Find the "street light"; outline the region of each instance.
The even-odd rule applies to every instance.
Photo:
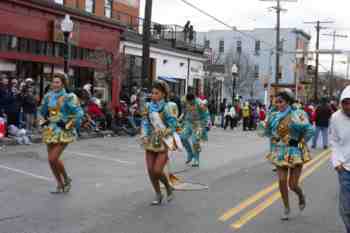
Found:
[[[328,95],[327,94],[327,87],[324,85],[322,88],[324,96]]]
[[[61,31],[63,32],[64,38],[64,42],[65,46],[64,51],[64,72],[67,76],[68,78],[69,69],[68,65],[69,53],[69,37],[71,32],[73,31],[74,25],[73,21],[71,20],[69,15],[67,14],[66,14],[64,19],[61,23]]]
[[[233,83],[232,90],[233,88],[232,95],[232,104],[234,104],[235,98],[236,81],[237,75],[238,77],[238,72],[239,72],[238,68],[236,64],[233,64],[231,70],[232,75],[233,79]]]

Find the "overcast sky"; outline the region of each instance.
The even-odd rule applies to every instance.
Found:
[[[350,0],[298,0],[298,2],[282,2],[282,7],[289,11],[282,13],[281,20],[281,27],[297,28],[302,29],[313,37],[311,50],[315,48],[315,30],[312,25],[306,25],[302,23],[306,21],[327,20],[335,21],[335,24],[326,24],[330,28],[322,31],[322,33],[329,33],[336,28],[339,34],[347,34],[350,36]],[[221,19],[225,22],[242,30],[247,29],[266,27],[270,28],[275,26],[276,22],[276,14],[267,8],[276,5],[276,2],[269,2],[257,0],[187,0],[213,15]],[[180,0],[153,0],[153,13],[152,20],[159,23],[184,25],[187,20],[191,21],[197,31],[205,31],[217,29],[226,29],[224,26],[216,22],[186,5]],[[336,49],[341,49],[350,50],[350,37],[347,39],[337,39]],[[345,72],[347,66],[339,62],[347,60],[344,56],[337,56],[336,69],[337,72]],[[320,48],[329,49],[332,47],[332,39],[329,37],[321,36],[321,41]],[[328,68],[330,68],[330,56],[321,56],[321,63]],[[141,15],[144,16],[144,4],[145,0],[141,0]]]

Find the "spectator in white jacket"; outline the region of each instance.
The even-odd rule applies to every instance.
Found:
[[[225,118],[225,124],[224,129],[225,131],[228,126],[230,123],[230,127],[232,131],[233,130],[235,125],[236,115],[236,111],[234,106],[230,105],[228,105],[228,106],[225,110],[224,116]]]
[[[332,115],[331,119],[330,128],[330,142],[332,150],[332,163],[334,167],[338,174],[340,189],[339,197],[340,203],[340,213],[344,223],[346,227],[346,232],[350,233],[350,86],[347,86],[343,92],[340,100],[341,104],[341,108],[336,112]]]

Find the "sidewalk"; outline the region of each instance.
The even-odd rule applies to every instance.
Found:
[[[101,138],[114,135],[113,134],[113,132],[108,130],[107,131],[103,131],[87,133],[81,133],[81,135],[78,139],[78,140],[82,140],[96,138]],[[15,139],[14,138],[10,138],[6,137],[2,139],[0,139],[0,147],[3,146],[14,146],[19,145]],[[33,144],[43,143],[42,142],[42,138],[41,134],[35,134],[30,137]]]

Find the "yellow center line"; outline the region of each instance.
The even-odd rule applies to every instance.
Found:
[[[273,184],[265,188],[259,192],[253,195],[239,204],[239,205],[225,212],[219,219],[219,221],[225,222],[237,214],[251,205],[258,201],[272,192],[278,188],[278,182],[274,182]],[[327,150],[321,153],[316,157],[304,166],[304,170],[311,166],[318,161],[328,154],[331,150]]]
[[[241,217],[238,221],[235,222],[230,226],[234,229],[239,229],[257,216],[270,206],[276,201],[281,198],[281,195],[279,191],[278,191],[274,193],[269,197],[255,208],[251,210]],[[318,162],[311,168],[305,172],[303,174],[300,179],[301,182],[306,178],[312,174],[314,172],[327,161],[329,160],[330,154],[326,154],[326,157],[325,157]]]

